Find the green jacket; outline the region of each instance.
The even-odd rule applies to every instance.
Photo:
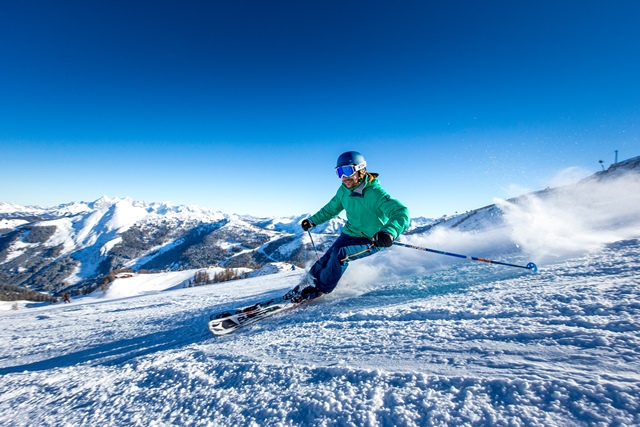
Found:
[[[352,236],[372,238],[378,231],[385,231],[392,235],[394,240],[410,226],[409,210],[400,202],[392,198],[380,185],[377,178],[378,174],[367,173],[364,179],[357,187],[350,189],[343,184],[338,190],[335,196],[321,209],[311,217],[311,221],[317,225],[321,224],[335,217],[345,210],[347,217],[347,222],[343,229],[344,233]]]

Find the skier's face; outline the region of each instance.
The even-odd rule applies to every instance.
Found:
[[[341,177],[342,182],[346,187],[350,189],[355,187],[358,185],[359,181],[359,175],[360,175],[357,171],[356,173],[351,176],[352,177],[342,176],[342,179]]]

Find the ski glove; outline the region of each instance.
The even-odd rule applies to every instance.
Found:
[[[304,231],[308,231],[310,228],[315,227],[315,225],[310,219],[306,219],[302,221],[301,226]]]
[[[392,235],[386,232],[382,231],[376,233],[373,238],[374,245],[377,247],[388,247],[392,246],[393,240],[393,239]]]

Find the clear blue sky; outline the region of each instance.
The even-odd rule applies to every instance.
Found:
[[[412,216],[434,217],[480,207],[522,191],[544,189],[560,171],[577,167],[579,175],[600,170],[599,159],[610,165],[617,149],[621,160],[640,154],[640,1],[623,1],[333,1],[20,1],[0,2],[0,201],[29,205],[50,206],[72,201],[92,201],[104,195],[205,206],[223,212],[268,216],[313,213],[330,199],[340,183],[333,171],[336,157],[345,150],[359,150],[367,158],[370,171],[379,172],[382,186],[408,206]]]

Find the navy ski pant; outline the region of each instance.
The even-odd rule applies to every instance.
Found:
[[[315,278],[317,289],[324,293],[329,293],[334,290],[348,265],[349,261],[359,259],[373,254],[381,250],[374,245],[371,239],[360,237],[355,237],[345,234],[341,234],[326,253],[311,267],[310,274]]]

